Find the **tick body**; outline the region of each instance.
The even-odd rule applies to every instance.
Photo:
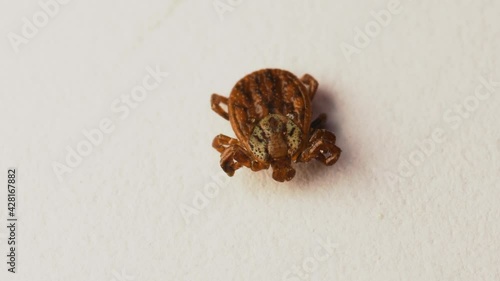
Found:
[[[213,110],[225,119],[229,120],[237,139],[222,135],[215,136],[212,146],[221,153],[220,164],[222,168],[229,176],[233,176],[236,170],[244,166],[254,171],[273,168],[273,179],[280,182],[289,181],[295,176],[295,171],[292,167],[292,163],[309,161],[315,159],[329,166],[334,164],[339,158],[341,151],[335,144],[336,138],[334,134],[322,128],[326,119],[326,115],[322,114],[311,123],[312,110],[311,103],[318,87],[318,82],[311,76],[307,74],[300,79],[288,71],[277,69],[264,69],[249,74],[237,82],[228,98],[214,93],[211,98],[211,105]],[[227,112],[222,108],[221,104],[227,104]]]

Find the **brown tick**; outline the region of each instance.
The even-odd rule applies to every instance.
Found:
[[[307,74],[300,79],[288,71],[276,69],[264,69],[249,74],[236,83],[228,99],[215,93],[211,97],[211,107],[218,114],[229,121],[238,139],[236,139],[220,134],[214,138],[212,146],[221,153],[220,164],[222,168],[229,176],[233,176],[236,170],[244,166],[256,171],[267,169],[271,166],[273,170],[272,178],[278,182],[290,181],[295,175],[295,170],[291,167],[292,162],[306,162],[316,159],[328,166],[333,165],[339,158],[341,151],[335,144],[336,138],[334,134],[322,128],[326,119],[326,114],[320,114],[318,118],[311,122],[312,109],[311,102],[318,87],[318,82],[311,76]],[[227,105],[227,112],[221,107],[221,103]]]

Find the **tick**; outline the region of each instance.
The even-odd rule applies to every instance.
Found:
[[[318,87],[318,83],[311,75],[307,74],[300,79],[288,71],[277,69],[262,69],[246,76],[236,83],[230,94],[229,98],[216,94],[211,95],[211,108],[222,117],[229,120],[237,139],[221,134],[214,138],[212,145],[220,154],[220,166],[229,176],[233,176],[236,170],[244,166],[256,171],[272,168],[272,175],[273,179],[280,182],[289,181],[296,175],[291,163],[306,162],[315,159],[328,166],[333,165],[338,159],[342,150],[335,145],[336,139],[335,135],[323,128],[326,118],[326,114],[320,114],[318,118],[311,122],[312,116],[311,102],[314,97]],[[227,105],[227,111],[222,108],[221,104]]]

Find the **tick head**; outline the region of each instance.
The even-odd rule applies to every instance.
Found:
[[[280,182],[289,181],[294,177],[296,172],[295,171],[291,166],[291,161],[289,157],[284,158],[276,159],[275,159],[271,162],[271,166],[273,170],[273,174],[272,175],[273,179]]]

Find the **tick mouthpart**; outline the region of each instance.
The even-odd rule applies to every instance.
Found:
[[[272,170],[273,168],[273,173],[272,175],[273,179],[280,182],[289,181],[295,176],[296,172],[291,166],[291,160],[287,158],[273,161],[271,164]]]

